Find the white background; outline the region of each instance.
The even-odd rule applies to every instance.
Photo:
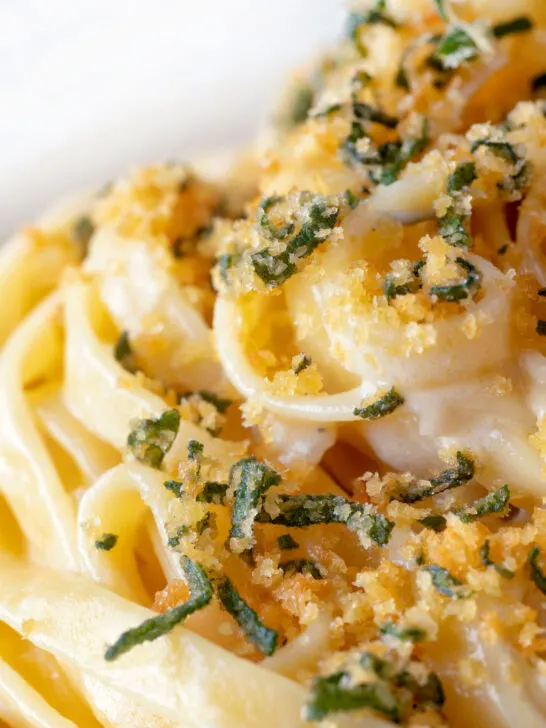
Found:
[[[0,0],[0,235],[6,234],[68,191],[99,184],[135,163],[168,158],[187,159],[248,142],[266,118],[282,80],[290,69],[333,40],[340,31],[343,15],[342,0]]]

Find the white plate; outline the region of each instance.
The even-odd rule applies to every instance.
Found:
[[[166,158],[191,158],[248,142],[263,122],[288,71],[337,37],[343,13],[341,0],[73,0],[0,0],[0,234],[5,235],[63,194],[79,188],[100,184],[132,164]]]

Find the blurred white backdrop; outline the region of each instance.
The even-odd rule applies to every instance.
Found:
[[[343,15],[343,0],[89,0],[0,0],[0,234],[5,235],[67,192],[98,184],[136,163],[167,158],[189,159],[247,142],[264,123],[287,71],[333,40],[339,32]]]

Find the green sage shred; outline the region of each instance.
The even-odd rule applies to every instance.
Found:
[[[81,245],[84,258],[87,253],[89,243],[95,231],[95,226],[92,220],[89,216],[82,216],[76,220],[72,230],[71,236],[73,240]]]
[[[197,461],[203,453],[204,449],[204,445],[196,440],[190,440],[187,445],[188,453],[188,460],[193,461]]]
[[[137,370],[134,362],[134,353],[131,346],[128,331],[124,330],[121,333],[114,346],[114,358],[122,365],[124,369],[130,373],[133,373]]]
[[[116,642],[107,648],[105,655],[106,661],[113,661],[136,646],[148,641],[152,641],[169,633],[175,627],[185,620],[189,615],[203,608],[209,604],[213,596],[212,585],[205,571],[201,565],[192,561],[187,557],[183,557],[182,564],[187,582],[190,590],[190,599],[185,603],[172,608],[161,614],[146,620],[142,624],[123,633]]]
[[[444,531],[447,526],[447,521],[445,517],[441,515],[431,515],[425,517],[419,521],[423,526],[436,532],[437,533]]]
[[[354,210],[359,205],[360,200],[350,189],[346,189],[344,195],[345,199],[348,205]]]
[[[393,386],[388,392],[372,404],[362,407],[353,409],[354,415],[366,420],[376,420],[386,416],[394,411],[404,403],[404,399]]]
[[[411,504],[417,502],[426,498],[434,496],[467,483],[474,477],[475,471],[474,463],[470,458],[460,451],[456,452],[456,465],[445,470],[437,476],[423,483],[417,482],[411,484],[403,490],[393,495],[394,499]]]
[[[265,655],[270,656],[276,651],[278,643],[278,632],[265,626],[255,611],[244,601],[228,578],[224,577],[219,582],[216,587],[217,596],[222,606],[236,621],[248,639]]]
[[[205,483],[202,489],[195,499],[199,502],[202,502],[219,505],[223,505],[224,503],[228,488],[228,484],[218,482],[210,481]]]
[[[309,367],[312,363],[312,358],[304,354],[299,354],[295,359],[293,366],[293,372],[297,375]]]
[[[318,246],[323,243],[336,225],[339,212],[339,206],[319,195],[315,195],[309,204],[308,217],[297,234],[287,242],[284,250],[278,253],[267,247],[251,255],[251,261],[255,272],[268,288],[278,287],[291,277],[298,272],[298,262],[311,255]],[[261,230],[266,232],[265,237],[270,237],[280,240],[290,236],[294,230],[293,223],[288,223],[280,227],[276,227],[269,221],[268,211],[273,204],[277,204],[280,198],[269,198],[260,207],[261,212],[258,216],[258,224]]]
[[[308,721],[321,721],[329,715],[335,713],[349,712],[366,708],[374,710],[395,721],[400,719],[400,706],[392,687],[384,682],[357,684],[352,684],[349,675],[344,672],[338,672],[329,676],[314,678],[307,702],[305,716]]]
[[[486,539],[480,550],[480,555],[482,562],[485,566],[493,566],[498,573],[502,576],[509,579],[514,578],[515,572],[505,567],[501,564],[496,563],[491,560],[489,555],[490,551],[490,543],[488,539]]]
[[[216,260],[217,265],[220,273],[221,278],[225,281],[228,279],[228,274],[229,270],[236,266],[240,258],[240,254],[236,253],[226,253],[218,256]]]
[[[278,537],[277,541],[280,549],[283,550],[294,550],[299,548],[299,544],[295,541],[291,535],[287,533],[282,535]]]
[[[465,188],[470,187],[473,182],[477,179],[476,166],[474,162],[466,162],[458,165],[455,170],[450,176],[448,180],[447,190],[448,194],[452,195],[455,193],[462,192]]]
[[[95,548],[98,550],[110,551],[116,544],[118,540],[118,535],[111,533],[104,533],[100,539],[95,540]]]
[[[298,573],[310,575],[313,579],[322,580],[323,576],[320,570],[314,562],[303,558],[296,559],[280,564],[280,567],[286,576],[290,576]]]
[[[465,62],[475,59],[480,54],[477,45],[467,32],[462,27],[455,27],[445,34],[441,39],[432,55],[429,59],[429,65],[443,71],[450,71],[458,68]]]
[[[388,114],[377,108],[366,103],[354,102],[353,105],[353,115],[360,121],[365,121],[379,124],[391,129],[395,129],[399,122],[398,118]]]
[[[480,271],[469,261],[458,256],[455,261],[459,267],[465,271],[467,275],[464,279],[457,283],[438,285],[432,286],[429,290],[429,294],[443,301],[450,302],[457,302],[469,298],[474,298],[477,294],[481,287],[482,276]]]
[[[500,23],[493,26],[492,31],[493,35],[498,39],[510,34],[526,32],[533,28],[533,23],[529,17],[525,16],[519,16],[509,21]]]
[[[411,273],[411,278],[403,283],[397,283],[393,276],[387,275],[384,282],[384,292],[388,302],[392,301],[396,297],[418,292],[422,287],[422,282],[420,278],[420,273],[425,263],[422,259],[414,264]]]
[[[539,561],[541,554],[539,547],[535,545],[531,549],[528,556],[528,562],[530,567],[532,580],[540,591],[544,594],[546,594],[546,576],[540,566]]]
[[[488,493],[486,496],[460,508],[454,509],[454,514],[458,516],[463,523],[470,523],[486,515],[497,513],[504,513],[509,504],[510,492],[508,485],[504,485],[496,491]]]
[[[445,4],[446,0],[434,0],[434,3],[440,16],[445,22],[449,22],[449,20],[445,6]]]
[[[278,473],[252,457],[248,457],[237,462],[231,469],[229,480],[230,486],[235,489],[235,493],[232,514],[230,534],[231,539],[242,539],[247,542],[243,544],[243,551],[248,549],[253,536],[253,521],[263,497],[268,489],[279,484],[281,479]]]
[[[164,487],[171,492],[177,497],[180,498],[184,492],[184,487],[182,482],[177,481],[173,480],[168,481],[164,482]]]
[[[127,443],[129,449],[137,461],[154,468],[159,468],[165,456],[172,446],[178,432],[180,421],[180,413],[175,409],[169,409],[156,418],[141,420],[135,429],[130,432]]]
[[[294,96],[290,109],[288,120],[290,126],[297,126],[306,121],[309,115],[309,112],[313,105],[315,93],[313,87],[306,83],[301,85]]]
[[[332,714],[349,712],[367,708],[378,712],[397,723],[403,721],[408,708],[415,707],[423,709],[427,707],[441,708],[445,701],[444,691],[440,680],[435,673],[430,673],[425,683],[419,683],[408,670],[397,670],[393,664],[372,653],[367,652],[362,655],[360,662],[365,671],[373,674],[373,680],[354,683],[350,671],[340,670],[330,675],[317,677],[313,681],[306,705],[305,718],[312,721],[320,721]]]
[[[437,565],[429,565],[422,568],[424,570],[431,574],[433,584],[438,592],[446,596],[457,599],[467,596],[466,592],[460,588],[465,586],[446,569]]]
[[[328,494],[324,495],[291,495],[281,494],[274,497],[274,509],[272,513],[262,508],[256,518],[257,522],[301,528],[317,524],[340,523],[345,525],[363,540],[369,538],[382,547],[388,542],[394,524],[369,504],[363,504],[349,500],[342,496]]]
[[[413,643],[425,641],[427,639],[427,635],[426,631],[418,627],[401,627],[389,621],[380,627],[380,634],[385,635],[392,636],[403,642],[413,642]]]

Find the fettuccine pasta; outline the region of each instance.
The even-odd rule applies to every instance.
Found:
[[[5,297],[0,322],[0,724],[15,728],[337,728],[379,728],[401,724],[416,728],[538,728],[546,726],[546,48],[546,6],[542,0],[357,0],[351,4],[346,31],[335,47],[297,74],[285,94],[267,144],[253,147],[224,176],[210,176],[177,161],[141,168],[59,208],[4,245],[0,254],[0,280]]]

